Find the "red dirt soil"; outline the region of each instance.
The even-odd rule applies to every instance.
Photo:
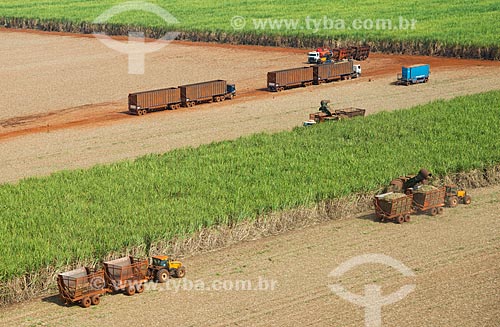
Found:
[[[0,120],[0,142],[13,138],[25,135],[47,132],[71,128],[111,124],[122,120],[137,119],[137,117],[127,114],[126,93],[121,101],[98,103],[79,106],[38,114],[16,117]],[[500,63],[494,61],[466,60],[450,58],[416,56],[398,55],[388,55],[373,53],[368,60],[362,63],[363,77],[371,80],[376,77],[394,75],[399,71],[401,66],[422,63],[430,63],[432,71],[437,71],[475,66],[476,67],[500,67]],[[306,49],[283,48],[243,45],[236,45],[181,41],[172,42],[179,45],[208,49],[212,48],[225,49],[237,51],[273,52],[283,54],[303,54],[305,59]],[[273,94],[261,89],[265,83],[265,75],[263,74],[262,81],[248,80],[248,91],[238,92],[236,103],[262,97],[272,98]],[[76,34],[56,32],[48,32],[32,30],[13,30],[0,28],[0,33],[12,32],[48,36],[60,36],[75,38],[93,38],[92,34]],[[126,37],[115,37],[119,40],[126,40]],[[241,78],[245,81],[245,75],[242,71]],[[306,63],[297,62],[297,67]]]

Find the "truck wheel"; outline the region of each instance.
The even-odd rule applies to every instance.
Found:
[[[165,283],[169,278],[169,273],[167,269],[161,269],[157,271],[156,276],[156,280],[160,283]]]
[[[185,277],[186,272],[185,267],[181,266],[183,267],[178,268],[176,271],[176,276],[177,278],[181,278]]]
[[[410,214],[405,214],[404,217],[404,222],[410,222],[411,218]]]
[[[471,196],[467,195],[463,198],[463,202],[465,205],[469,205],[471,202]]]
[[[458,198],[455,196],[453,196],[448,199],[448,205],[451,207],[456,207],[458,204]]]
[[[135,294],[136,290],[134,285],[130,285],[126,287],[125,293],[129,296],[131,296]]]
[[[91,304],[94,305],[98,305],[100,302],[100,297],[99,295],[95,295],[93,296],[92,296],[91,300]]]
[[[437,214],[443,214],[444,210],[442,207],[438,207],[437,210]]]
[[[438,212],[437,208],[432,208],[430,211],[430,215],[433,216],[435,216]]]
[[[81,305],[83,308],[87,308],[91,306],[91,299],[88,297],[84,297],[81,301]]]
[[[141,294],[139,293],[143,293],[145,288],[144,289],[144,284],[140,283],[142,284],[137,284],[135,287],[136,293]]]
[[[399,224],[402,224],[404,221],[404,217],[401,215],[396,218],[396,222]]]

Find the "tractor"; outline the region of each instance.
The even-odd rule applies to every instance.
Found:
[[[169,278],[171,276],[179,278],[183,278],[185,276],[186,272],[185,268],[181,262],[176,260],[171,259],[169,256],[162,255],[160,256],[153,256],[152,261],[148,269],[149,276],[157,282],[161,283],[165,283]]]
[[[467,205],[471,203],[471,196],[467,194],[466,190],[459,188],[455,185],[446,185],[446,202],[449,207],[456,207],[460,201],[461,202]]]

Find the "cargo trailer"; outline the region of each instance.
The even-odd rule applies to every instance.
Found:
[[[170,109],[174,110],[180,108],[181,104],[181,90],[178,88],[168,88],[155,90],[135,93],[129,94],[128,99],[130,112],[139,115],[143,115],[149,112],[160,110]]]
[[[446,188],[444,187],[437,188],[433,188],[429,190],[424,190],[425,186],[420,186],[415,190],[413,190],[413,208],[415,212],[426,212],[433,216],[437,214],[443,214],[443,208],[445,204]]]
[[[420,65],[404,66],[402,68],[402,73],[397,75],[397,80],[399,84],[407,85],[421,83],[425,83],[428,81],[430,73],[430,65],[426,64],[418,64]]]
[[[352,59],[360,61],[366,60],[369,56],[370,52],[370,47],[368,46],[353,46],[355,47],[350,47],[350,50],[351,52],[349,57]]]
[[[199,103],[206,102],[220,102],[226,99],[232,99],[236,94],[236,88],[234,84],[229,84],[224,80],[215,80],[199,83],[180,86],[179,87],[181,94],[181,100],[184,107],[191,107]]]
[[[400,193],[394,193],[390,192],[390,193],[381,194],[374,197],[374,201],[373,199],[377,219],[383,222],[387,220],[393,220],[398,223],[409,222],[410,220],[410,215],[412,212],[412,194],[408,195]]]
[[[354,65],[354,62],[351,60],[346,61],[331,63],[312,66],[313,72],[314,84],[320,84],[325,82],[329,82],[343,79],[358,78],[361,74],[361,69],[360,65]]]
[[[114,291],[124,290],[127,295],[132,295],[136,293],[142,293],[144,289],[144,285],[143,284],[149,280],[149,264],[147,259],[139,259],[131,256],[125,257],[110,261],[104,262],[104,271],[107,285]]]
[[[59,274],[57,280],[58,287],[60,296],[66,304],[75,303],[79,303],[82,307],[87,308],[91,305],[98,305],[100,302],[100,296],[108,292],[109,290],[106,286],[104,274],[103,270],[94,272],[89,268],[83,267],[71,271]]]
[[[313,71],[313,67],[301,67],[299,68],[295,68],[277,71],[268,72],[267,77],[267,86],[269,91],[279,92],[292,87],[305,86],[309,86],[313,84],[314,78]]]

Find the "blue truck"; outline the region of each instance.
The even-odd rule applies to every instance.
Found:
[[[428,81],[430,72],[430,66],[427,64],[417,64],[419,65],[405,66],[402,67],[402,73],[397,75],[397,79],[399,84],[407,85],[419,83],[425,83]]]

